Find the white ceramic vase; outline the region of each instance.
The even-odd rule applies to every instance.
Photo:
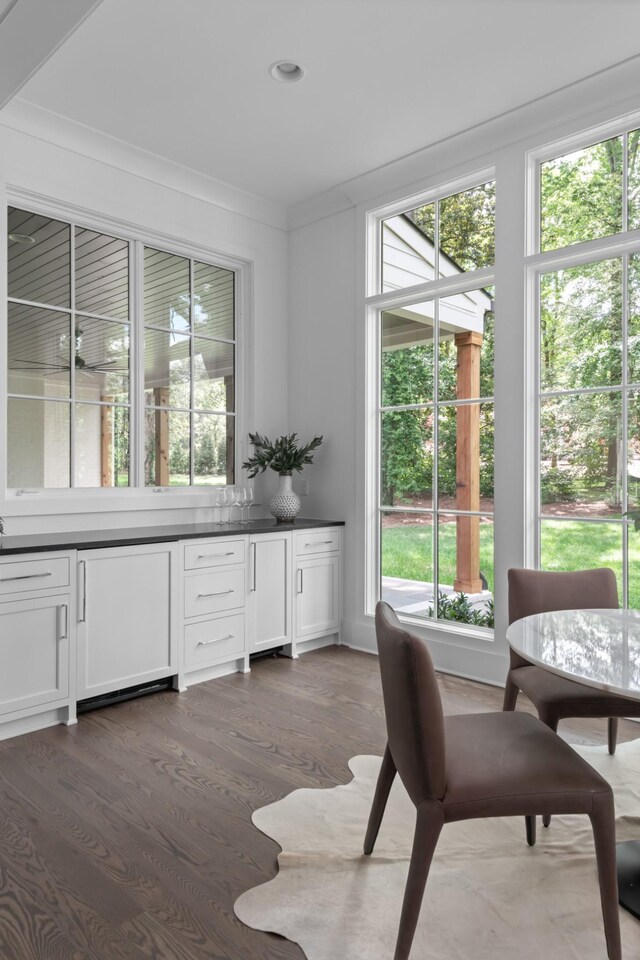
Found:
[[[269,500],[269,508],[272,515],[277,518],[277,523],[292,522],[301,510],[301,501],[297,494],[292,490],[292,478],[291,474],[280,474],[278,492]]]

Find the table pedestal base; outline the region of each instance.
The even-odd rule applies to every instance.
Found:
[[[640,840],[633,840],[617,844],[617,867],[619,891],[619,904],[640,920]]]

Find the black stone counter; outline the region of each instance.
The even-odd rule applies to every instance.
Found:
[[[234,522],[226,524],[206,523],[142,527],[141,528],[80,531],[0,537],[0,558],[14,554],[76,549],[80,550],[193,539],[291,531],[320,528],[331,526],[344,526],[344,521],[332,521],[296,518],[293,522],[279,523],[273,518],[252,520],[244,524]]]

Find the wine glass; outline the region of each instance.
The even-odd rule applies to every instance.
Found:
[[[246,510],[247,514],[246,523],[250,522],[250,510],[254,500],[254,491],[252,486],[246,486],[244,490],[244,502],[243,506]]]
[[[225,522],[224,517],[224,511],[229,502],[228,495],[226,487],[222,487],[218,492],[216,499],[216,505],[220,511],[219,525],[224,525]]]
[[[247,502],[247,487],[238,487],[238,496],[236,502],[240,509],[240,523],[243,524],[247,522],[244,518],[244,512]]]
[[[235,486],[231,488],[231,504],[239,509],[239,522],[242,523],[242,513],[244,502],[244,489],[240,486]]]

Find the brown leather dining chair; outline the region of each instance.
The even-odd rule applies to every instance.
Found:
[[[612,790],[607,782],[563,740],[530,713],[496,712],[444,717],[434,668],[426,642],[403,629],[389,604],[380,602],[376,608],[376,631],[388,738],[367,827],[363,853],[372,854],[396,771],[416,808],[415,834],[393,960],[408,960],[431,863],[441,829],[445,823],[476,818],[525,816],[528,843],[535,843],[535,816],[544,813],[589,815],[593,830],[608,959],[621,960],[615,853],[615,828]]]
[[[521,690],[533,703],[541,720],[555,732],[560,720],[566,718],[608,718],[608,748],[610,755],[615,753],[619,716],[640,717],[640,702],[609,693],[551,673],[531,663],[511,650],[510,655],[510,667],[506,682],[503,709],[509,711],[515,710],[518,694]],[[572,572],[554,572],[525,569],[509,569],[508,576],[509,623],[533,614],[570,609],[611,609],[619,607],[616,577],[609,567]]]

